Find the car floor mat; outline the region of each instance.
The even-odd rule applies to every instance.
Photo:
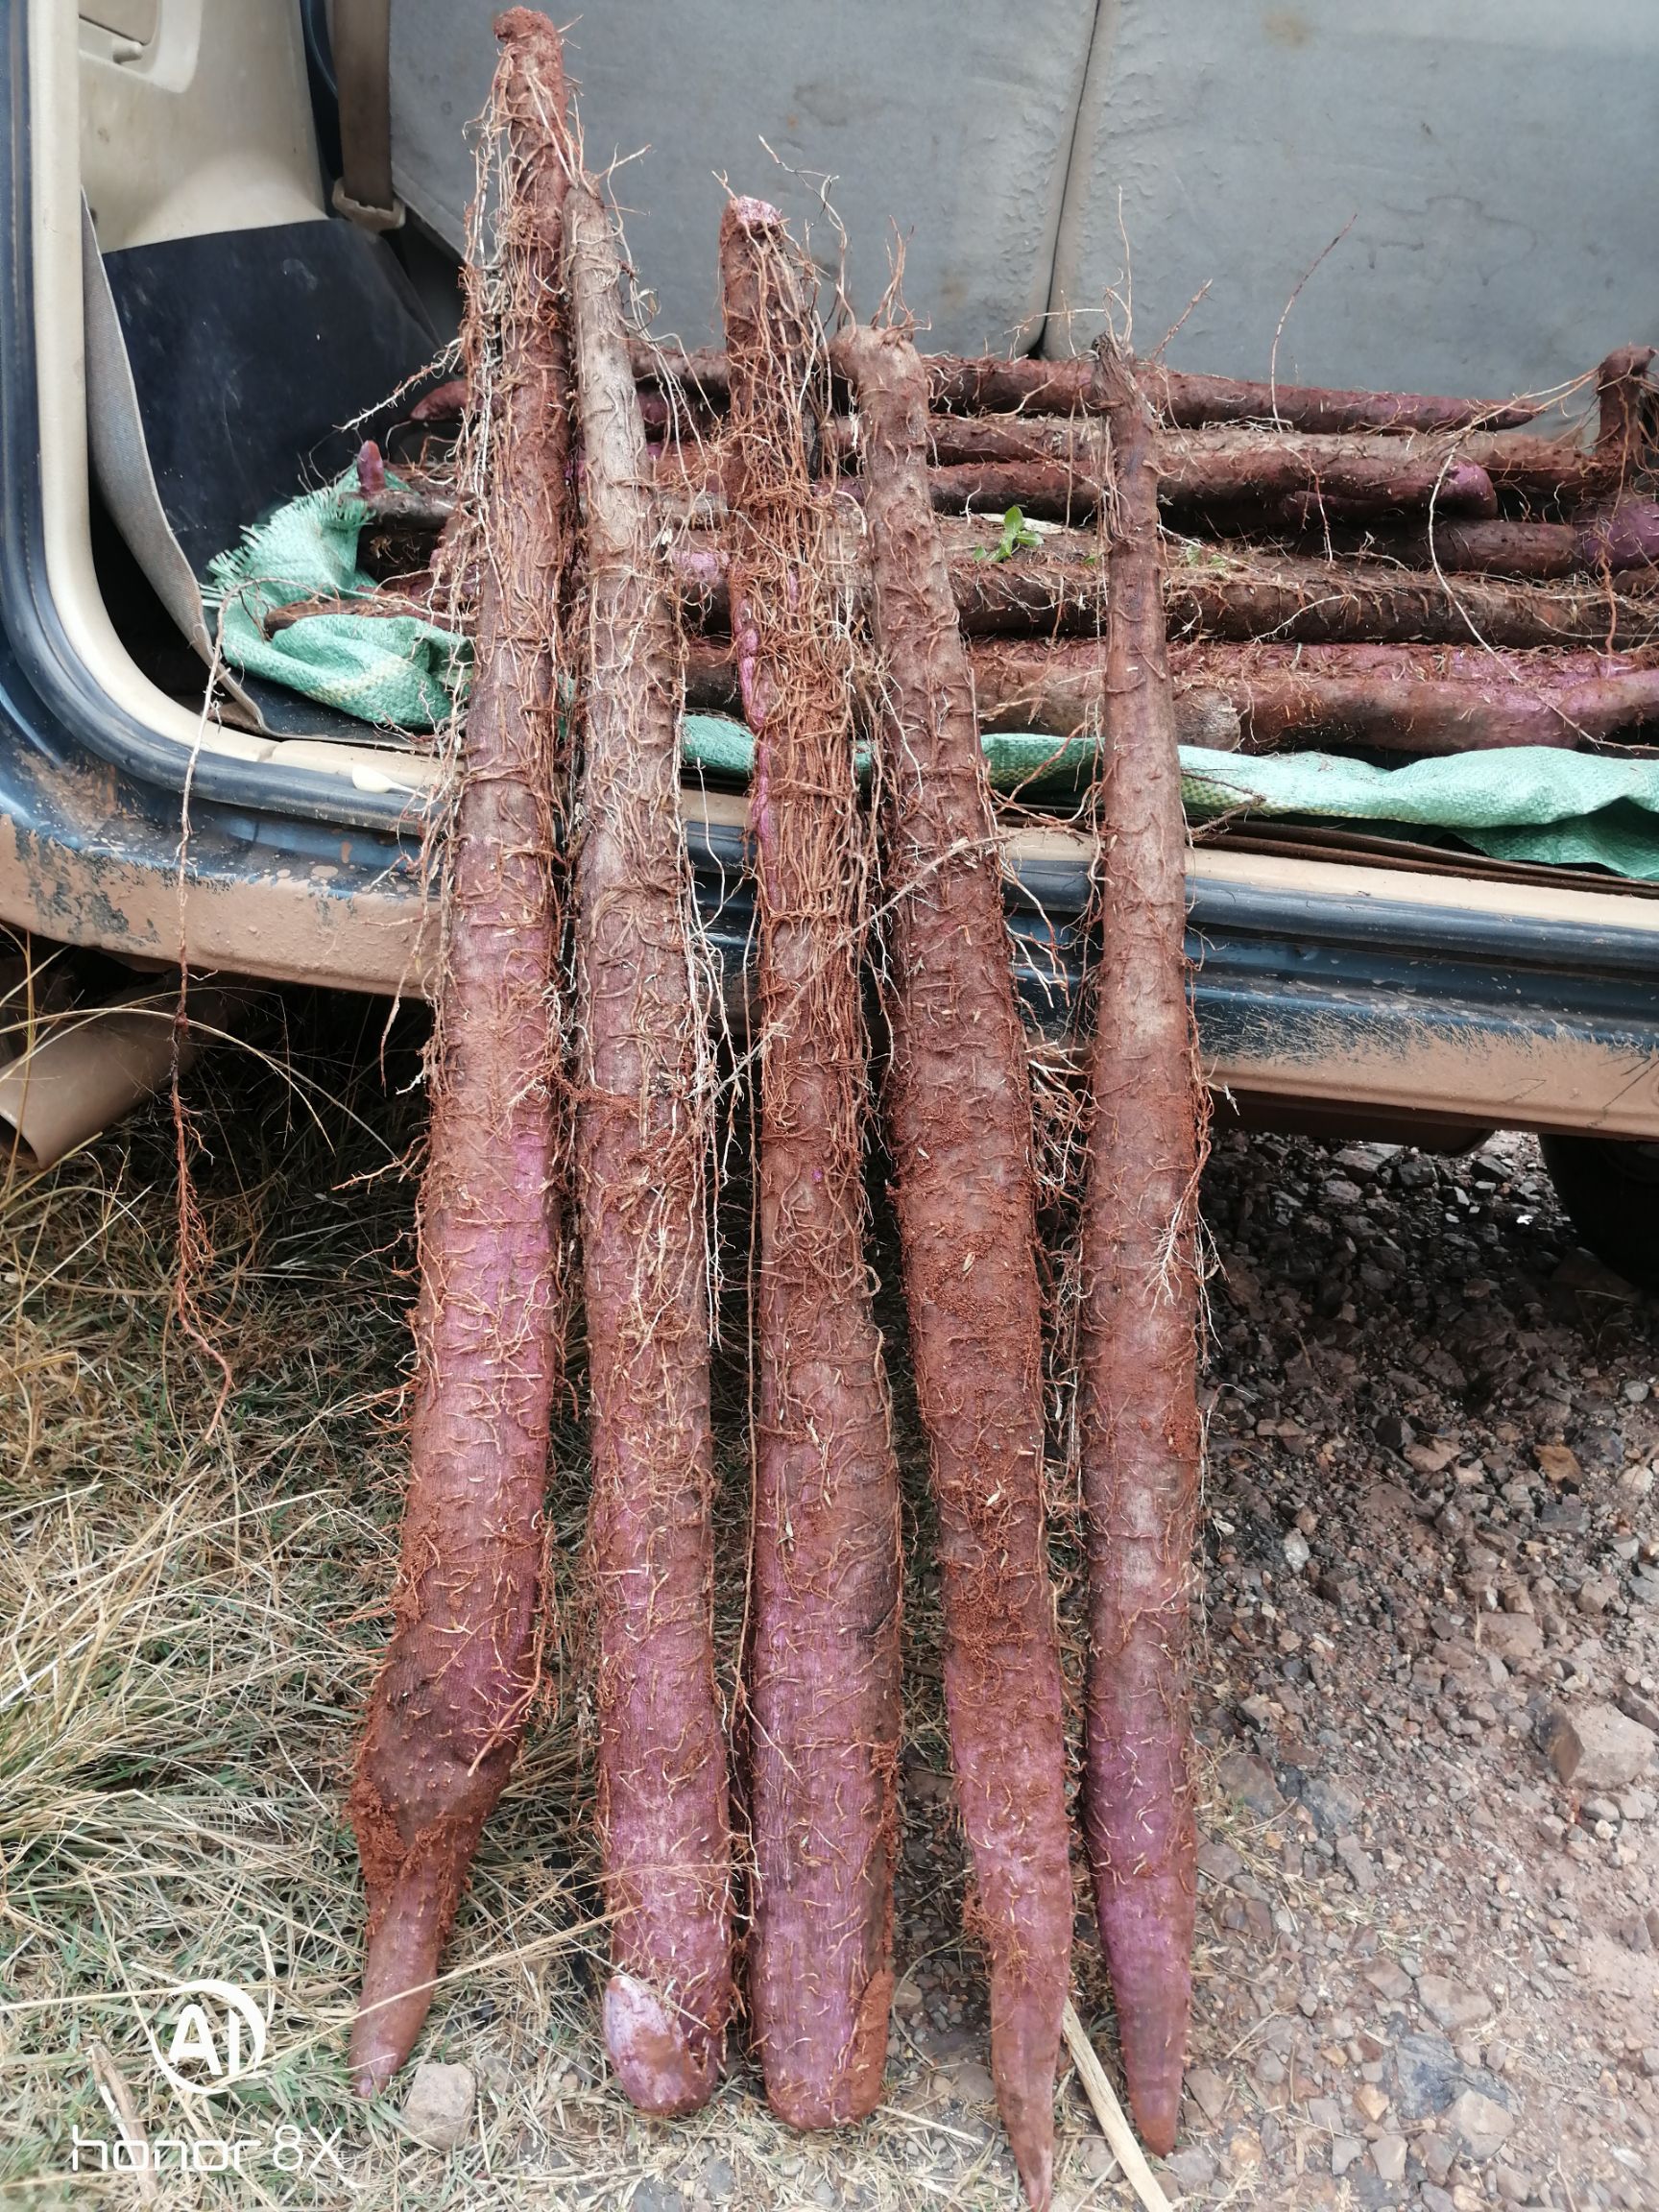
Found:
[[[342,220],[323,220],[172,239],[103,255],[103,268],[125,352],[155,497],[192,578],[204,578],[212,556],[236,545],[245,530],[304,489],[338,477],[366,437],[382,439],[408,405],[391,397],[430,364],[439,343],[421,302],[387,242]],[[185,633],[201,648],[178,564],[154,527],[134,534],[107,487],[101,485],[134,553]],[[361,725],[262,685],[256,702],[267,729],[319,733],[320,712],[342,736],[361,738]]]

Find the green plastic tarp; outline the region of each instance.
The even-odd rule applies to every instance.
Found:
[[[302,495],[247,532],[241,545],[214,558],[204,598],[219,606],[220,650],[227,663],[243,673],[269,680],[375,726],[418,733],[430,731],[445,720],[471,661],[469,641],[416,615],[376,616],[321,613],[305,616],[267,637],[261,624],[270,613],[317,597],[364,597],[376,589],[375,581],[357,566],[358,539],[369,511],[357,493],[355,474],[349,471],[336,483]]]
[[[1444,831],[1494,858],[1600,869],[1636,879],[1659,881],[1659,762],[1529,747],[1474,752],[1387,769],[1314,752],[1260,757],[1183,747],[1183,793],[1190,818],[1206,822],[1238,813],[1309,821],[1366,822],[1385,830]],[[247,533],[242,544],[211,564],[211,589],[221,608],[221,650],[230,666],[283,685],[368,722],[418,733],[442,724],[470,673],[469,642],[418,616],[306,615],[267,638],[261,620],[274,610],[321,596],[365,596],[375,585],[356,565],[358,535],[368,514],[349,472],[336,484],[302,495]],[[995,786],[1040,803],[1079,793],[1094,768],[1094,742],[992,731],[982,738]],[[754,745],[744,725],[722,716],[687,715],[683,726],[686,766],[735,783],[748,780]]]
[[[1370,823],[1386,830],[1444,830],[1477,850],[1497,858],[1575,867],[1599,867],[1635,879],[1659,881],[1659,760],[1624,759],[1545,747],[1496,749],[1423,760],[1390,770],[1317,752],[1257,756],[1182,747],[1183,796],[1189,818],[1199,822],[1245,813],[1263,817]],[[995,786],[1037,800],[1078,789],[1094,759],[1094,742],[989,731],[982,739]],[[746,780],[753,742],[743,726],[712,717],[687,716],[685,726],[685,759],[729,779]]]

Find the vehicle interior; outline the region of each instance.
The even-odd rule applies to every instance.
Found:
[[[641,319],[661,343],[716,343],[713,239],[725,188],[763,191],[808,227],[819,263],[867,314],[882,294],[902,237],[904,297],[928,350],[1070,353],[1089,344],[1107,295],[1132,299],[1137,344],[1218,373],[1482,394],[1554,391],[1568,419],[1590,410],[1585,373],[1612,346],[1659,338],[1637,180],[1608,194],[1603,149],[1612,138],[1659,163],[1646,114],[1659,27],[1609,0],[1562,16],[1481,0],[1450,22],[1431,0],[1281,9],[1051,0],[1019,11],[848,0],[830,64],[815,11],[715,5],[665,16],[640,0],[607,0],[568,34],[593,160],[624,213]],[[452,370],[476,140],[493,53],[485,0],[398,0],[389,9],[318,0],[23,0],[12,27],[12,99],[27,116],[29,228],[20,295],[32,318],[42,602],[58,627],[52,680],[118,773],[177,799],[186,781],[267,844],[311,853],[358,832],[408,856],[440,768],[430,746],[227,667],[216,651],[209,564],[282,503],[347,469],[363,438],[404,451],[412,399]],[[1322,826],[1312,830],[1238,824],[1195,844],[1189,871],[1199,937],[1238,943],[1212,958],[1200,1018],[1214,1082],[1244,1112],[1461,1134],[1500,1125],[1659,1139],[1648,979],[1659,936],[1653,886]],[[1060,822],[1014,828],[1008,856],[1030,944],[1078,926],[1087,905],[1087,842]],[[397,898],[362,934],[349,979],[386,993],[419,985],[418,900]],[[742,795],[704,777],[685,795],[698,863],[740,869]],[[1270,938],[1280,971],[1316,940],[1298,1025],[1262,1022],[1253,976]],[[1603,126],[1575,139],[1550,125],[1551,163],[1524,121],[1569,82]],[[1463,90],[1475,65],[1486,89],[1474,116]],[[1382,992],[1351,1021],[1364,976]]]

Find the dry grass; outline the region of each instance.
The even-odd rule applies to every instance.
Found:
[[[51,1173],[0,1192],[0,2196],[25,2205],[137,2202],[132,2176],[69,2176],[73,2133],[116,2139],[92,2056],[103,2046],[150,2136],[258,2139],[240,2175],[167,2173],[156,2200],[169,2207],[304,2203],[426,2207],[494,2203],[657,2207],[708,2197],[711,2180],[731,2204],[1009,2205],[1013,2172],[988,2105],[949,2100],[901,1992],[886,2103],[873,2122],[830,2138],[798,2138],[771,2122],[741,2061],[706,2113],[669,2128],[638,2120],[604,2077],[593,1981],[604,1956],[590,1833],[576,1570],[586,1506],[586,1459],[573,1406],[561,1425],[550,1507],[560,1592],[546,1698],[484,1843],[420,2055],[467,2061],[482,2089],[473,2136],[446,2159],[414,2143],[391,2100],[367,2110],[349,2094],[344,2056],[359,1961],[362,1894],[343,1806],[350,1746],[383,1632],[404,1473],[400,1427],[413,1186],[402,1166],[421,1125],[414,1017],[380,1050],[378,1009],[299,999],[203,1063],[189,1084],[203,1145],[195,1174],[213,1257],[197,1290],[235,1384],[223,1423],[204,1440],[220,1381],[170,1320],[176,1255],[172,1125],[163,1108],[139,1117]],[[143,2033],[164,1992],[196,1976],[234,1981],[271,2008],[270,2058],[258,2077],[222,2100],[178,2099],[153,2064]],[[960,1855],[942,1796],[913,1791],[902,1882],[901,1972],[956,1977],[972,2029],[977,1976],[958,1936]],[[937,1603],[914,1448],[905,1451],[911,1543],[905,1758],[912,1774],[947,1767],[938,1694]],[[744,1382],[734,1358],[720,1375],[723,1662],[729,1683],[741,1590]],[[1074,2087],[1065,2098],[1060,2174],[1077,2206],[1126,2202],[1118,2187],[1078,2182],[1078,2156],[1093,2128]],[[272,2130],[287,2126],[306,2166],[297,2177],[271,2162]]]

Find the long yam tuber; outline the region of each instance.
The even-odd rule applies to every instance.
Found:
[[[1384,393],[1278,385],[1165,370],[1147,364],[1143,371],[1147,391],[1167,421],[1184,426],[1239,422],[1273,422],[1282,427],[1314,433],[1451,431],[1478,427],[1493,430],[1514,428],[1532,421],[1540,410],[1527,400],[1494,402],[1401,393]],[[1020,410],[1028,414],[1070,414],[1093,406],[1091,357],[968,357],[924,354],[931,407],[958,413]],[[716,350],[685,353],[639,345],[635,348],[635,370],[642,380],[693,392],[705,405],[723,402],[729,386],[726,358]]]
[[[839,350],[862,409],[874,626],[892,707],[883,722],[891,1062],[884,1092],[917,1392],[929,1444],[946,1613],[945,1690],[959,1798],[976,1877],[973,1922],[990,1956],[992,2077],[1028,2199],[1042,2212],[1052,2188],[1054,2083],[1069,1981],[1071,1913],[1061,1680],[1044,1537],[1042,1316],[1026,1046],[1010,971],[995,828],[969,673],[926,474],[926,373],[908,339],[896,329],[858,328]]]
[[[565,212],[573,359],[585,469],[586,539],[581,835],[574,882],[577,1001],[575,1139],[591,1401],[591,1565],[596,1579],[600,1820],[613,1966],[602,2008],[607,2051],[631,2100],[652,2114],[684,2114],[706,2102],[716,2080],[733,1999],[726,1750],[713,1665],[709,1266],[705,1188],[711,1134],[700,1079],[706,1009],[693,986],[689,898],[678,802],[678,635],[642,465],[644,439],[618,300],[619,265],[609,219],[585,180],[572,187]]]
[[[495,392],[484,466],[476,668],[445,857],[444,955],[433,1048],[431,1133],[421,1191],[411,1469],[393,1634],[373,1691],[349,1803],[369,1892],[368,1958],[351,2047],[352,2079],[365,2096],[384,2086],[409,2053],[430,2003],[434,1978],[481,1830],[507,1781],[535,1685],[535,1625],[552,1404],[559,1378],[563,1202],[554,1009],[560,903],[555,870],[559,746],[553,679],[569,530],[566,503],[567,376],[559,296],[560,242],[566,180],[540,119],[565,108],[561,41],[542,17],[516,9],[503,15],[493,108],[508,149],[500,217],[499,324],[473,281],[465,334],[476,390]]]
[[[1237,716],[1241,739],[1263,750],[1288,736],[1335,738],[1385,751],[1432,756],[1530,744],[1575,749],[1659,720],[1659,669],[1585,652],[1517,654],[1388,644],[1286,646],[1205,642],[1175,646],[1176,709],[1181,742],[1201,743],[1199,699],[1223,704]],[[1109,646],[1087,640],[997,642],[974,643],[970,653],[984,725],[1069,735],[1094,719],[1110,680]]]
[[[1092,1116],[1081,1228],[1080,1385],[1083,1490],[1088,1523],[1091,1647],[1087,1692],[1085,1822],[1101,1936],[1108,1957],[1131,2108],[1146,2146],[1163,2155],[1174,2145],[1190,2004],[1196,1847],[1188,1685],[1189,1584],[1198,1500],[1200,1437],[1195,1392],[1197,1300],[1196,1193],[1202,1118],[1183,958],[1185,832],[1161,589],[1154,419],[1130,363],[1107,339],[1097,350],[1098,403],[1110,429],[1112,475],[1102,781],[1098,796],[1103,924],[1090,1059]]]
[[[770,2104],[800,2127],[830,2126],[868,2114],[881,2094],[891,1989],[892,1884],[900,1704],[898,1489],[881,1360],[865,1263],[861,1155],[868,1073],[859,977],[865,921],[848,674],[835,598],[825,582],[825,516],[807,466],[808,412],[827,378],[810,278],[775,208],[735,199],[722,218],[720,259],[736,474],[731,581],[738,664],[757,752],[750,807],[759,907],[760,1098],[758,1331],[751,1633],[747,1672],[750,1809],[756,1888],[749,1950],[750,2006]]]

